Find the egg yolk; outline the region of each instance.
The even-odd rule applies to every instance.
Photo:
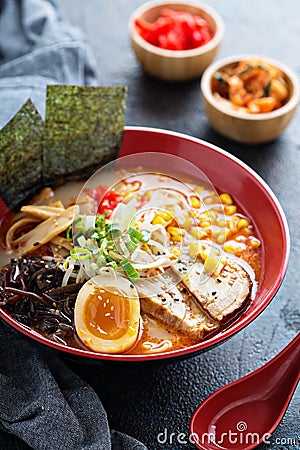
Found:
[[[102,339],[113,340],[121,338],[126,332],[130,324],[128,317],[129,317],[129,299],[122,296],[118,291],[109,292],[101,288],[95,287],[93,293],[89,295],[85,303],[83,314],[83,319],[87,329],[93,335]]]

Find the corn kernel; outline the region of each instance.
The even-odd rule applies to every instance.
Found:
[[[174,242],[181,242],[182,240],[182,236],[180,235],[171,235],[171,240]]]
[[[171,221],[174,217],[171,213],[167,212],[161,211],[159,214],[163,219],[167,221]]]
[[[206,235],[206,231],[199,227],[193,227],[191,230],[191,235],[197,239],[203,239]]]
[[[196,209],[200,208],[201,204],[200,200],[199,198],[195,196],[191,196],[190,198],[191,206],[194,208],[198,208]]]
[[[222,193],[221,195],[220,193],[220,198],[221,202],[225,205],[232,205],[233,203],[233,201],[230,195],[226,193]]]
[[[172,226],[168,226],[167,229],[167,230],[171,235],[182,236],[185,232],[185,230],[184,229]]]
[[[203,251],[200,253],[201,260],[202,259],[204,262],[206,260],[208,256],[207,252]]]
[[[243,228],[242,230],[242,234],[245,236],[250,236],[252,233],[254,231],[249,228],[251,227],[246,227],[248,228]]]
[[[215,277],[219,275],[224,266],[227,262],[225,259],[225,262],[223,262],[219,261],[213,273]]]
[[[207,220],[204,220],[200,222],[200,226],[203,228],[206,228],[211,226],[211,222]]]
[[[219,244],[224,244],[230,234],[230,230],[226,228],[226,229],[221,230],[216,238],[216,242]]]
[[[173,247],[171,251],[172,256],[173,256],[177,258],[181,257],[180,256],[180,249],[176,247]]]
[[[225,251],[233,254],[235,253],[235,249],[233,245],[229,242],[225,243],[224,242],[223,248]]]
[[[224,251],[231,253],[236,255],[241,253],[246,249],[246,245],[242,243],[239,243],[235,241],[227,241],[229,242],[225,242],[223,246]]]
[[[201,259],[204,261],[209,257],[209,258],[213,258],[216,260],[220,259],[219,258],[219,254],[217,250],[213,248],[207,247],[203,249],[200,254]]]
[[[250,241],[250,246],[251,244],[252,248],[256,248],[260,247],[261,243],[260,240],[254,237],[252,237]]]
[[[209,211],[209,216],[212,221],[217,219],[218,215],[217,213],[213,211]]]
[[[199,217],[200,217],[201,220],[206,220],[209,216],[209,211],[205,211],[201,213]]]
[[[201,252],[203,248],[201,244],[197,242],[194,242],[189,245],[189,253],[191,257],[197,257]]]
[[[236,223],[234,221],[230,221],[229,223],[229,227],[230,231],[234,234],[238,231]]]
[[[165,228],[168,224],[168,221],[164,220],[163,218],[158,215],[152,220],[152,224],[155,225],[159,224],[164,226]]]
[[[209,256],[205,259],[204,266],[205,271],[211,273],[215,271],[218,265],[218,261],[214,258],[210,256]]]
[[[227,215],[232,215],[236,213],[237,209],[238,208],[234,205],[226,205],[224,208],[224,213]]]
[[[249,221],[247,219],[243,218],[241,218],[240,220],[239,218],[238,224],[238,228],[239,230],[248,226],[249,225]]]

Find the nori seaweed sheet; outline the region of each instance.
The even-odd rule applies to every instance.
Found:
[[[123,86],[91,87],[56,85],[49,85],[47,89],[45,131],[43,147],[43,176],[45,181],[62,178],[73,178],[84,173],[88,174],[88,168],[100,166],[116,158],[122,139],[125,120],[125,112],[127,88]]]
[[[14,209],[18,207],[43,186],[59,184],[69,179],[82,179],[90,175],[94,170],[107,162],[115,159],[121,144],[125,122],[125,112],[127,88],[122,86],[90,87],[55,85],[47,86],[46,119],[44,123],[32,103],[29,99],[14,117],[0,132],[0,195],[10,209]]]
[[[9,122],[2,128],[0,136],[0,195],[8,206],[13,209],[32,194],[38,186],[41,187],[42,177],[42,145],[43,121],[30,99],[29,99]]]

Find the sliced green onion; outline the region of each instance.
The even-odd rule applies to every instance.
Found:
[[[88,246],[88,250],[94,255],[98,254],[100,250],[100,248],[94,243],[92,243],[92,244]]]
[[[78,243],[78,238],[81,236],[83,236],[83,232],[81,230],[77,232],[73,237],[73,241],[76,246]]]
[[[99,269],[98,268],[98,265],[97,264],[93,262],[92,264],[91,262],[89,269],[94,271],[95,270]]]
[[[100,251],[102,254],[105,250],[107,246],[108,242],[109,241],[105,238],[104,238],[101,243],[100,250]]]
[[[123,259],[124,256],[121,255],[112,250],[111,249],[108,253],[109,257],[110,257],[114,260],[118,260],[118,261]]]
[[[139,245],[138,242],[137,242],[133,240],[128,236],[125,239],[124,237],[124,241],[127,248],[130,252],[134,251]]]
[[[106,260],[104,256],[103,255],[99,255],[98,259],[97,257],[97,262],[96,262],[98,267],[101,267],[105,265],[106,264]]]
[[[244,69],[240,72],[237,74],[240,76],[246,75],[246,74],[252,70],[253,70],[253,66],[250,64],[248,64],[245,69]]]
[[[108,263],[105,265],[111,267],[115,270],[117,270],[118,266],[119,265],[115,262],[117,261],[112,261]]]
[[[121,239],[119,239],[115,242],[115,246],[117,250],[117,251],[123,255],[128,257],[130,254],[130,253],[127,247],[125,242]]]
[[[98,236],[98,235],[97,231],[95,227],[91,227],[86,231],[85,232],[85,237],[88,238],[92,237],[95,233],[97,233],[96,236],[97,238]]]
[[[116,223],[113,223],[109,225],[107,229],[107,232],[110,233],[113,238],[120,237],[122,235],[122,231],[120,225]]]
[[[140,242],[141,242],[145,243],[149,241],[151,234],[151,232],[147,230],[140,230],[142,231],[137,230],[134,228],[130,227],[128,230],[128,234],[133,238]]]
[[[124,271],[128,277],[132,282],[138,281],[140,278],[139,274],[129,261],[126,259],[123,260],[119,262]]]
[[[265,87],[264,90],[264,95],[268,97],[270,95],[271,83],[270,81]]]
[[[268,67],[263,64],[259,64],[255,66],[255,68],[267,71],[268,73],[269,71]]]
[[[97,214],[96,217],[96,221],[95,223],[98,228],[103,229],[105,227],[106,221],[106,214]]]
[[[85,247],[86,242],[86,238],[82,235],[83,236],[78,237],[77,241],[79,246],[81,247]]]
[[[92,255],[90,251],[88,249],[77,247],[76,247],[72,249],[71,248],[70,253],[71,257],[76,260],[87,260],[92,259]]]
[[[73,224],[72,226],[72,224],[70,225],[69,226],[66,231],[66,238],[69,243],[72,239],[71,235],[72,231]]]
[[[228,83],[223,77],[222,73],[218,72],[217,71],[214,75],[214,77],[218,82],[220,85],[227,86],[228,84]]]
[[[77,217],[73,222],[73,226],[77,225],[79,222],[84,221],[85,223],[85,217]]]

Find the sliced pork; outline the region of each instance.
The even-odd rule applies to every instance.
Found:
[[[168,270],[169,274],[152,278],[140,280],[136,285],[140,298],[142,311],[174,329],[200,341],[209,333],[217,329],[219,325],[216,321],[207,315],[201,308],[183,285],[176,285],[178,281],[175,276]]]
[[[203,309],[215,320],[220,323],[225,322],[246,305],[250,297],[251,287],[251,282],[248,273],[236,262],[228,258],[226,263],[217,274],[207,275],[202,262],[184,263],[179,261],[172,269],[179,278],[180,276],[181,281],[188,290],[197,300]]]

